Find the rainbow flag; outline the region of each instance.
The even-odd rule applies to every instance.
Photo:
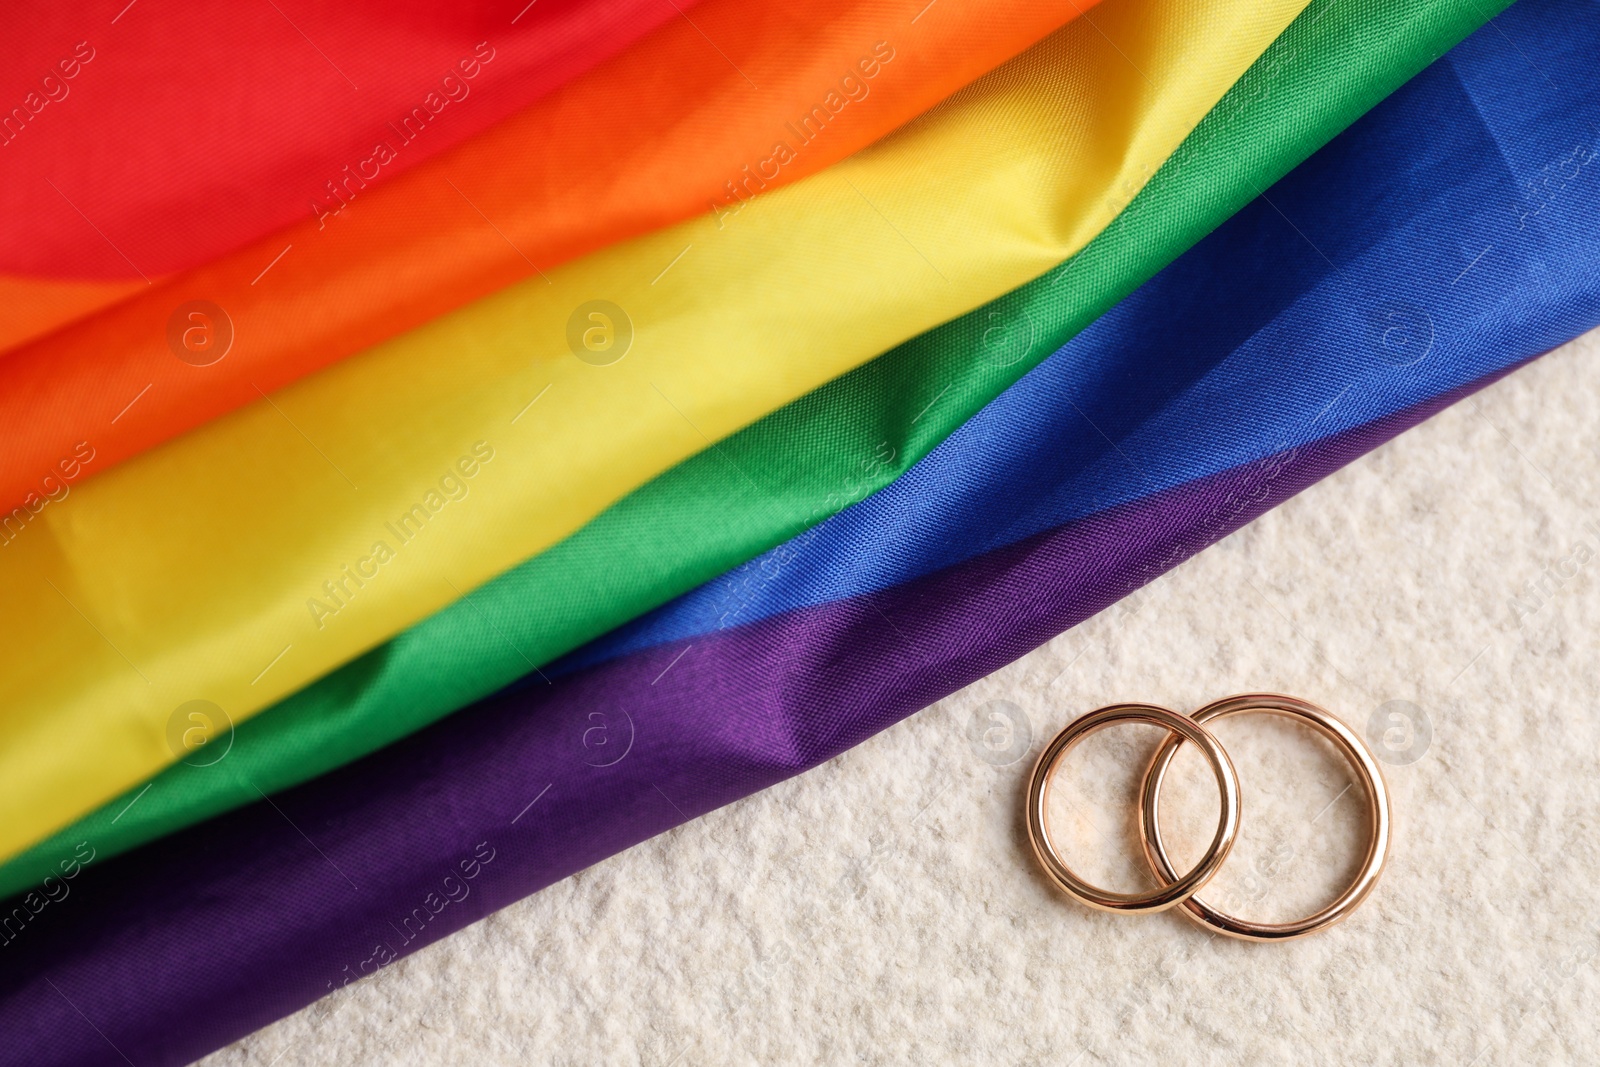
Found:
[[[1600,37],[1581,0],[1523,0],[1456,45],[1491,13],[1469,4],[1414,3],[1356,12],[1316,2],[1294,21],[1077,253],[1036,279],[968,310],[778,408],[615,500],[576,533],[225,735],[231,747],[214,763],[179,763],[0,870],[15,905],[0,921],[0,1063],[187,1062],[617,850],[808,768],[972,681],[1116,601],[1366,450],[1600,321],[1595,153],[1600,149],[1600,84],[1588,76]],[[363,871],[359,890],[306,847],[295,826],[315,826],[317,848]],[[463,891],[426,905],[443,868]]]

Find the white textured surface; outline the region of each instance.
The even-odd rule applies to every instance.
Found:
[[[1146,591],[815,771],[644,844],[502,912],[207,1059],[207,1064],[986,1063],[1584,1064],[1600,1060],[1600,930],[1589,895],[1600,871],[1600,582],[1600,334],[1592,334],[1387,445],[1192,560]],[[1431,721],[1432,742],[1418,761],[1386,767],[1397,822],[1392,861],[1374,895],[1347,924],[1308,940],[1269,946],[1213,938],[1175,914],[1138,918],[1091,913],[1054,892],[1033,867],[1019,813],[1029,758],[996,768],[968,738],[968,721],[995,699],[1019,705],[1032,725],[1030,756],[1069,718],[1107,702],[1143,698],[1189,711],[1213,697],[1259,688],[1317,699],[1365,733],[1369,715],[1388,700],[1414,701]],[[1295,729],[1257,718],[1219,725],[1244,784],[1242,841],[1206,896],[1255,918],[1284,918],[1331,896],[1358,857],[1361,798],[1336,758]],[[1150,739],[1130,728],[1105,734],[1074,756],[1063,809],[1063,842],[1083,872],[1125,888],[1137,883],[1129,798]],[[1204,835],[1216,805],[1194,759],[1167,799],[1173,829]],[[1521,623],[1507,601],[1552,564],[1575,573]]]

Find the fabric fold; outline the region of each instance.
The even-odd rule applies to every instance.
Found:
[[[0,622],[0,851],[12,855],[188,752],[196,700],[238,723],[571,533],[621,496],[677,462],[902,341],[1038,276],[1081,248],[1107,221],[1109,193],[1136,190],[1295,15],[1305,0],[1109,0],[953,98],[933,112],[836,166],[758,198],[720,231],[712,218],[679,224],[551,270],[315,375],[113,469],[45,508],[0,549],[0,598],[32,609]],[[1135,103],[1108,119],[1100,105],[1131,92]]]
[[[0,443],[0,514],[49,496],[41,480],[81,441],[90,440],[96,455],[73,484],[365,348],[601,247],[701,215],[731,226],[751,196],[813,174],[869,145],[1060,27],[1077,8],[1016,1],[953,0],[911,24],[899,5],[875,0],[823,0],[805,7],[706,0],[621,52],[496,126],[396,177],[369,183],[361,172],[343,176],[296,223],[160,283],[84,322],[11,352],[0,364],[0,424],[12,429]],[[397,160],[416,153],[394,132],[385,130]]]
[[[35,6],[5,38],[6,97],[0,104],[0,147],[7,177],[0,189],[0,305],[0,351],[312,214],[315,204],[386,180],[495,123],[689,9],[697,0],[546,1],[521,13],[429,0],[398,8],[371,0],[331,5],[195,0],[179,9],[106,0],[85,6]]]

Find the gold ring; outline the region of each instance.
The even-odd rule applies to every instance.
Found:
[[[1357,771],[1368,796],[1369,843],[1365,860],[1355,880],[1335,901],[1313,915],[1291,923],[1256,923],[1228,916],[1193,896],[1183,902],[1184,911],[1195,921],[1230,937],[1258,941],[1277,941],[1302,937],[1333,925],[1347,917],[1373,890],[1387,857],[1390,833],[1389,801],[1381,769],[1360,738],[1335,716],[1314,704],[1292,697],[1273,694],[1246,694],[1218,700],[1192,715],[1197,725],[1233,714],[1262,713],[1283,715],[1312,728],[1332,740]],[[1144,776],[1140,814],[1140,832],[1148,860],[1158,876],[1169,881],[1177,878],[1163,844],[1159,823],[1159,796],[1166,772],[1184,738],[1168,736],[1153,758]]]
[[[1028,831],[1033,850],[1045,872],[1059,888],[1086,905],[1103,910],[1129,913],[1161,911],[1183,901],[1205,884],[1224,862],[1234,842],[1239,822],[1240,794],[1235,771],[1223,747],[1195,720],[1163,707],[1133,702],[1107,706],[1078,718],[1058,734],[1040,755],[1030,780],[1026,803]],[[1096,729],[1119,722],[1142,723],[1164,727],[1176,735],[1166,742],[1175,746],[1185,739],[1196,744],[1211,764],[1222,798],[1218,829],[1207,851],[1196,866],[1183,877],[1169,876],[1166,884],[1151,892],[1135,894],[1118,893],[1100,889],[1078,878],[1057,853],[1049,835],[1048,799],[1053,771],[1073,746]]]

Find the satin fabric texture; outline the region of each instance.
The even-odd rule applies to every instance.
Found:
[[[596,249],[700,215],[730,222],[752,196],[824,169],[880,138],[1055,30],[1079,8],[1020,1],[953,0],[911,24],[901,5],[880,0],[824,0],[804,7],[706,0],[620,53],[496,126],[395,178],[364,168],[342,175],[297,222],[137,294],[104,313],[13,352],[0,363],[0,424],[12,428],[0,443],[0,514],[49,498],[41,478],[88,439],[95,458],[77,469],[80,481],[378,342]],[[396,161],[421,151],[401,140]],[[209,304],[192,322],[184,307]]]
[[[238,722],[569,534],[635,486],[746,424],[901,341],[1037,276],[1084,246],[1118,208],[1117,190],[1135,191],[1303,5],[1302,0],[1106,0],[1091,23],[1074,23],[891,137],[842,163],[754,201],[730,224],[695,220],[615,246],[452,313],[119,466],[45,508],[0,549],[0,598],[32,609],[0,621],[0,850],[12,855],[184,754],[186,706],[201,700]],[[627,358],[601,367],[575,356],[584,310],[597,295],[634,327]]]
[[[1129,592],[1294,492],[1530,357],[1600,322],[1600,284],[1591,268],[1600,197],[1585,181],[1600,97],[1581,77],[1600,42],[1592,26],[1572,32],[1586,0],[1523,0],[1335,141],[1026,378],[890,488],[807,534],[746,597],[755,621],[683,638],[715,588],[678,601],[561,678],[494,698],[345,769],[117,860],[77,862],[65,898],[43,904],[0,955],[0,1016],[11,1039],[0,1056],[31,1064],[120,1062],[108,1041],[139,1063],[184,1063],[636,841],[812,766],[984,674]],[[1379,304],[1412,308],[1402,335]],[[930,515],[947,521],[948,537],[929,536]],[[1572,88],[1552,95],[1543,75]]]
[[[1377,12],[1341,6],[1309,9],[1229,93],[1121,217],[1064,271],[917,340],[754,425],[648,484],[565,541],[238,728],[226,763],[175,764],[0,869],[0,893],[49,874],[57,852],[88,836],[107,854],[290,785],[368,752],[512,681],[522,673],[755,555],[887,483],[1008,384],[1366,107],[1464,34],[1481,17],[1475,5],[1430,2],[1386,6]],[[1018,346],[1018,330],[996,331],[996,322],[1031,324]],[[749,478],[786,492],[749,493]]]
[[[0,103],[0,148],[8,176],[0,189],[0,213],[9,221],[0,236],[0,348],[20,343],[307,216],[351,170],[380,183],[491,125],[696,5],[690,0],[671,5],[655,0],[548,0],[519,14],[496,4],[424,0],[401,7],[367,0],[331,5],[194,0],[179,7],[100,0],[88,5],[21,4],[3,48],[9,90]],[[392,150],[374,160],[380,141]]]

